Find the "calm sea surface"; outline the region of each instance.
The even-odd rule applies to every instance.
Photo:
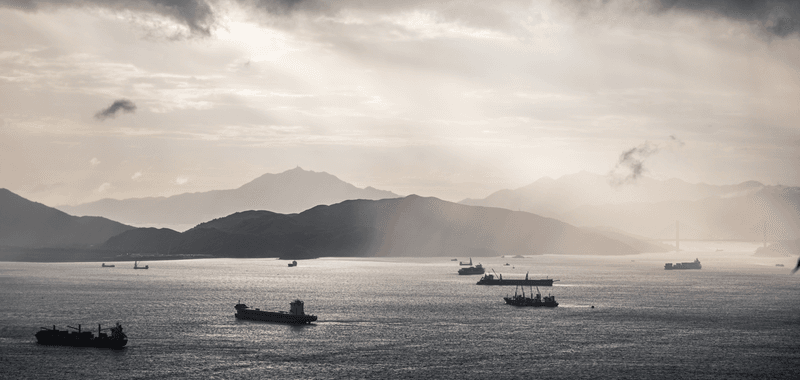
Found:
[[[522,276],[529,270],[533,278],[559,278],[556,286],[539,288],[544,294],[552,293],[560,304],[557,308],[519,308],[506,305],[502,299],[514,287],[476,286],[479,276],[458,276],[459,265],[448,258],[385,258],[373,259],[327,258],[299,262],[298,267],[289,268],[286,261],[270,259],[221,259],[149,262],[150,270],[132,270],[133,262],[117,262],[115,268],[101,268],[99,263],[0,263],[0,379],[143,379],[162,378],[243,379],[279,378],[300,379],[369,378],[379,379],[426,378],[480,379],[575,378],[797,378],[800,374],[800,273],[791,276],[797,257],[765,258],[752,256],[754,243],[680,243],[685,252],[614,257],[548,256],[472,258],[506,277]],[[119,321],[130,339],[124,350],[39,346],[33,335],[43,326],[82,325],[90,330]],[[235,320],[233,306],[239,301],[266,310],[287,310],[295,297],[305,300],[306,312],[320,317],[313,325],[295,326]],[[704,266],[700,271],[663,271],[664,262],[691,261],[698,257]]]

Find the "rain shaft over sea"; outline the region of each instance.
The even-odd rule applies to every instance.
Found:
[[[461,379],[690,378],[796,378],[800,373],[800,274],[790,274],[798,257],[754,257],[755,243],[682,242],[683,252],[626,256],[578,256],[472,257],[473,262],[506,277],[556,278],[554,287],[539,287],[540,293],[557,297],[558,308],[506,306],[503,297],[516,291],[513,286],[476,286],[479,276],[458,276],[459,263],[448,258],[326,258],[299,261],[295,268],[277,259],[213,259],[147,262],[149,270],[133,270],[133,262],[116,262],[115,268],[102,268],[100,263],[0,263],[0,378],[19,379],[253,379],[276,378],[303,379],[417,379],[438,378]],[[37,345],[34,335],[41,327],[82,326],[96,330],[98,324],[111,325],[120,322],[130,342],[121,350]],[[236,320],[234,306],[238,301],[263,310],[288,310],[293,299],[303,299],[306,313],[319,316],[314,324],[298,326]],[[666,262],[692,261],[697,257],[702,263],[702,270],[663,270]]]

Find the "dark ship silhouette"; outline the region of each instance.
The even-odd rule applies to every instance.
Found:
[[[118,323],[114,327],[103,329],[98,324],[98,335],[96,338],[91,331],[82,331],[80,323],[77,328],[70,326],[67,327],[78,331],[60,330],[56,329],[54,324],[52,329],[42,327],[40,331],[35,334],[38,343],[44,345],[51,345],[81,347],[113,348],[116,349],[123,348],[128,342],[127,337],[124,333],[121,325]],[[111,335],[101,332],[104,330],[110,330]]]
[[[526,297],[523,286],[522,294],[518,294],[517,289],[515,289],[515,293],[513,297],[506,296],[504,299],[507,304],[517,306],[542,307],[554,307],[558,306],[558,302],[555,301],[555,297],[551,295],[546,296],[542,298],[541,294],[538,289],[534,296],[531,288],[532,297]]]
[[[289,266],[287,267],[296,267],[297,265],[297,261],[293,261],[287,265]]]
[[[670,263],[666,263],[664,268],[665,270],[684,269],[701,269],[702,267],[698,258],[693,262],[688,262],[674,263],[676,264]]]
[[[114,264],[110,264],[108,265],[104,263],[102,263],[101,267],[115,267],[115,265]]]
[[[138,266],[138,261],[136,261],[134,267],[134,269],[149,269],[149,265],[142,266]]]
[[[304,302],[298,299],[290,303],[290,310],[288,313],[284,311],[263,311],[257,308],[253,309],[242,303],[235,305],[236,312],[235,316],[237,319],[294,324],[308,324],[317,320],[317,316],[304,314]]]
[[[479,264],[475,266],[471,266],[467,268],[462,268],[458,270],[458,274],[461,275],[471,275],[482,274],[485,272],[485,268],[480,264]]]
[[[477,283],[477,285],[502,285],[509,286],[507,285],[521,286],[552,286],[554,281],[559,281],[552,279],[528,279],[528,273],[526,273],[525,279],[503,279],[502,274],[498,276],[496,274],[487,274],[480,279]]]

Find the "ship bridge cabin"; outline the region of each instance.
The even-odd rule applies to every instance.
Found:
[[[305,315],[304,310],[304,304],[302,300],[298,299],[290,303],[290,314],[297,315]]]

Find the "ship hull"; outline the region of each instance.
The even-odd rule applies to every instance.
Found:
[[[694,262],[686,262],[671,264],[673,263],[666,263],[664,269],[667,270],[692,270],[690,269],[698,270],[702,268],[702,266],[698,260]]]
[[[527,307],[557,307],[558,303],[554,301],[542,301],[535,299],[528,298],[524,298],[504,297],[505,302],[510,305],[516,306]]]
[[[95,338],[87,338],[72,336],[78,334],[48,334],[46,330],[36,334],[37,342],[42,345],[59,346],[86,347],[120,349],[125,347],[127,343],[127,339]]]
[[[527,280],[521,279],[489,279],[483,278],[477,282],[477,285],[489,285],[512,286],[552,286],[554,281],[553,279],[537,279],[535,280],[531,279]]]
[[[247,310],[248,311],[240,311],[235,314],[236,319],[268,322],[294,324],[308,324],[317,320],[317,316],[311,315],[297,315],[285,313]]]

